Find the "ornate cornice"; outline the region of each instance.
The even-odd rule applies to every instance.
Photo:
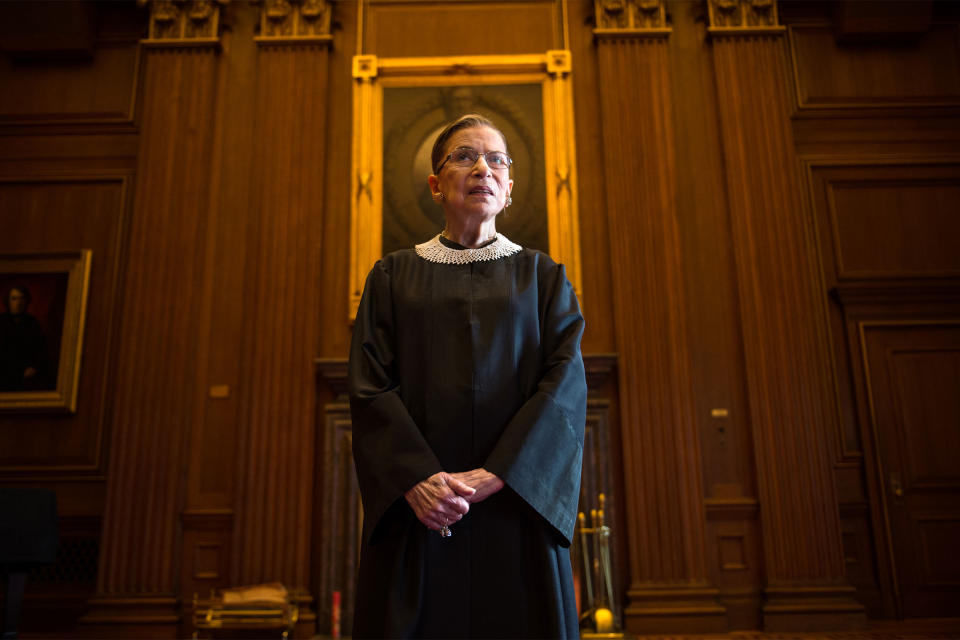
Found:
[[[708,33],[712,36],[735,35],[778,35],[785,32],[785,28],[779,24],[776,0],[707,0],[709,22]]]
[[[649,37],[667,37],[672,31],[667,22],[665,0],[594,0],[596,27],[593,34],[598,38]]]
[[[330,32],[332,8],[328,0],[260,0],[260,34],[254,39],[260,45],[283,44],[328,44],[333,40]]]
[[[150,16],[148,37],[141,43],[154,47],[184,47],[209,46],[216,47],[220,45],[219,32],[221,7],[229,0],[138,0],[138,4],[150,6]]]

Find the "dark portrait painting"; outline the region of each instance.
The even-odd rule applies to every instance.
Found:
[[[76,407],[84,325],[92,254],[91,250],[35,254],[0,254],[0,411],[22,411],[45,410],[74,412]]]
[[[425,241],[440,232],[444,225],[443,211],[432,199],[426,178],[432,173],[430,157],[434,140],[447,123],[465,113],[479,113],[491,119],[506,136],[514,163],[511,170],[515,185],[512,195],[514,204],[497,218],[497,229],[522,246],[544,250],[549,250],[544,155],[544,139],[542,84],[533,83],[489,85],[426,87],[384,87],[383,94],[383,214],[382,250],[384,254]]]
[[[56,388],[68,282],[68,273],[30,273],[0,274],[0,309],[0,392],[39,391],[51,391]]]

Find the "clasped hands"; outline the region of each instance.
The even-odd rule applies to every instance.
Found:
[[[500,477],[481,468],[469,471],[453,473],[439,472],[418,483],[405,493],[405,497],[419,520],[429,529],[438,530],[462,519],[468,512],[471,505],[482,501],[502,489],[504,484]]]

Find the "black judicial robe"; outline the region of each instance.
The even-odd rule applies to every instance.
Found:
[[[541,252],[525,249],[507,257],[467,264],[443,264],[426,261],[411,249],[394,252],[377,262],[367,279],[354,330],[349,369],[354,455],[365,513],[353,632],[354,637],[570,638],[579,636],[569,552],[577,512],[586,406],[586,383],[580,348],[584,320],[563,267]],[[504,489],[472,507],[446,540],[420,523],[403,496],[410,487],[439,471],[458,472],[483,467],[505,481]]]

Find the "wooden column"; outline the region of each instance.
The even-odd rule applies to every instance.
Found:
[[[253,188],[249,259],[257,268],[249,274],[250,299],[247,330],[247,384],[242,412],[245,449],[241,454],[240,501],[238,508],[236,556],[238,582],[244,584],[279,581],[295,592],[302,607],[298,635],[313,635],[316,621],[309,589],[314,478],[315,386],[314,358],[318,349],[321,227],[324,197],[325,145],[330,7],[324,3],[261,4],[254,135]]]
[[[205,253],[214,192],[211,186],[217,106],[217,6],[210,6],[188,19],[186,3],[167,5],[151,4],[151,38],[142,42],[145,49],[139,159],[123,286],[123,306],[112,396],[112,434],[97,592],[81,622],[96,636],[176,635],[178,618],[179,542],[178,529],[186,444],[195,405],[200,335],[196,318],[204,316]]]
[[[686,321],[686,308],[678,232],[673,124],[667,53],[669,35],[662,2],[650,10],[640,4],[597,2],[597,39],[604,154],[605,195],[609,221],[615,319],[619,359],[626,520],[630,543],[630,574],[629,603],[624,612],[625,628],[635,632],[705,632],[726,629],[725,610],[717,601],[717,589],[710,584],[706,555],[706,525],[699,439],[694,420]]]
[[[766,573],[764,623],[769,630],[836,629],[864,624],[864,608],[852,599],[854,591],[845,581],[838,509],[831,469],[829,435],[836,413],[830,390],[825,337],[825,300],[818,293],[819,275],[815,268],[814,243],[804,206],[790,124],[790,108],[783,27],[777,26],[776,4],[755,6],[749,2],[710,2],[710,16],[723,145],[741,313],[750,410],[757,474]]]

